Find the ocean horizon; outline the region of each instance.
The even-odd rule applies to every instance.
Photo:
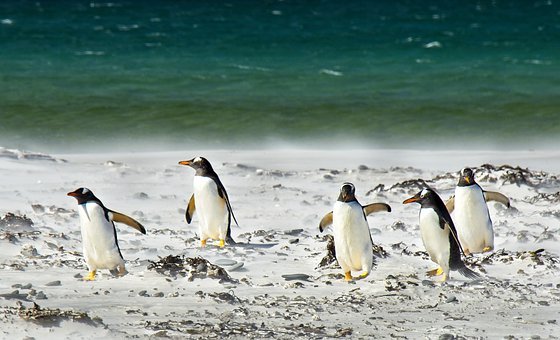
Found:
[[[424,148],[558,148],[560,132],[560,7],[557,1],[483,1],[474,3],[359,1],[340,3],[336,1],[196,2],[161,1],[156,5],[147,1],[121,1],[107,2],[75,1],[47,2],[7,0],[0,3],[0,117],[0,146],[11,148],[31,148],[45,151],[144,148],[257,148],[287,145],[319,147]]]

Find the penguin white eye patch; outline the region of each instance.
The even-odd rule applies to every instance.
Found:
[[[355,190],[355,187],[352,183],[346,182],[342,184],[343,188],[345,186],[350,186],[353,191]]]

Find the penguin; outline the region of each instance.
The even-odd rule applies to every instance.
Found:
[[[473,171],[469,168],[463,168],[460,173],[460,177],[457,185],[455,189],[455,195],[446,202],[446,206],[449,212],[453,214],[457,229],[459,240],[463,248],[464,254],[487,252],[494,249],[494,236],[492,223],[487,205],[487,201],[492,200],[497,201],[505,205],[509,208],[511,203],[508,198],[502,194],[497,192],[485,191],[476,183]]]
[[[463,275],[474,280],[480,278],[478,274],[466,267],[461,258],[461,252],[460,243],[457,237],[455,227],[450,215],[446,208],[444,203],[436,192],[429,188],[425,188],[414,196],[405,200],[402,204],[407,204],[415,202],[421,205],[419,217],[420,230],[422,239],[424,246],[432,261],[438,264],[438,268],[427,272],[428,276],[438,276],[443,274],[442,281],[444,282],[448,279],[450,270],[456,270]]]
[[[114,222],[118,222],[126,224],[137,230],[143,234],[146,234],[146,229],[137,221],[130,217],[118,212],[106,208],[100,200],[96,197],[92,191],[87,188],[80,188],[66,194],[69,196],[76,198],[78,202],[78,210],[80,218],[83,249],[83,253],[88,267],[89,273],[85,280],[90,281],[94,280],[98,269],[108,269],[114,275],[122,276],[126,274],[124,260],[120,249],[118,243],[116,230]]]
[[[351,183],[346,182],[342,186],[338,198],[334,205],[334,209],[323,217],[319,225],[319,230],[322,232],[328,226],[332,224],[336,258],[344,273],[346,281],[352,281],[351,271],[361,271],[361,273],[357,278],[361,279],[367,277],[372,270],[373,262],[373,255],[372,240],[366,216],[372,213],[380,211],[391,211],[390,205],[382,203],[374,203],[369,205],[363,206],[358,202],[355,196],[355,186]]]
[[[196,157],[190,160],[180,161],[179,164],[189,166],[196,171],[193,182],[193,188],[194,192],[190,198],[185,215],[187,223],[190,224],[196,210],[200,220],[199,229],[201,247],[205,246],[208,239],[219,240],[219,247],[224,248],[226,241],[230,244],[236,244],[231,235],[231,218],[239,226],[232,209],[228,195],[225,188],[208,160],[203,157]]]

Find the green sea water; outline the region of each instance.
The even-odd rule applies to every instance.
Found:
[[[0,146],[52,150],[98,146],[116,148],[123,146],[226,147],[235,146],[260,147],[277,143],[320,146],[353,145],[376,147],[463,147],[558,146],[560,129],[560,6],[557,1],[480,1],[476,2],[364,1],[239,1],[225,2],[161,1],[126,1],[104,2],[80,1],[6,1],[0,2]]]

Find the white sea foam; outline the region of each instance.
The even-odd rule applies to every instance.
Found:
[[[133,25],[118,25],[117,27],[119,31],[131,31],[139,28],[140,26],[136,24],[131,24]]]
[[[117,7],[121,7],[121,5],[116,3],[97,3],[91,2],[90,5],[91,8],[101,8],[105,7],[108,8]]]
[[[322,69],[318,72],[321,74],[324,74],[332,76],[342,76],[345,75],[341,72],[333,70],[327,69]]]
[[[428,43],[423,46],[425,48],[442,48],[442,44],[438,41],[433,41]]]
[[[15,22],[11,19],[2,19],[1,22],[2,24],[7,25],[11,25]]]
[[[271,70],[272,69],[262,67],[245,65],[239,64],[233,64],[232,66],[239,69],[246,70],[254,70],[266,72]]]
[[[536,59],[531,59],[523,61],[528,64],[539,65],[549,65],[553,64],[549,61]]]
[[[76,55],[81,56],[101,56],[105,55],[105,52],[103,51],[91,51],[87,50],[89,51],[80,51],[75,53]]]

